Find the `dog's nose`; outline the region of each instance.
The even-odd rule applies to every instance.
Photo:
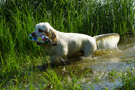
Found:
[[[34,37],[37,35],[35,34],[37,33],[33,32],[30,34]]]

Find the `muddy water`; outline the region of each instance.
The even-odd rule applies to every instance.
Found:
[[[81,83],[85,90],[88,88],[91,89],[91,85],[96,90],[101,90],[106,87],[110,89],[112,89],[116,87],[117,86],[122,86],[122,82],[117,80],[113,81],[115,82],[109,82],[105,80],[107,73],[113,70],[116,71],[122,71],[126,70],[127,67],[134,67],[134,63],[127,64],[129,63],[126,62],[135,60],[135,38],[133,37],[129,37],[129,38],[121,40],[120,41],[118,45],[118,49],[120,50],[100,50],[96,51],[95,57],[90,59],[91,58],[86,58],[79,61],[74,62],[69,65],[61,66],[60,66],[55,69],[58,75],[64,76],[68,76],[68,77],[72,78],[71,76],[71,72],[75,74],[79,77],[84,73],[87,71],[89,72],[83,76],[85,77],[82,77],[79,83]],[[95,77],[101,78],[100,83],[94,83],[96,78]],[[86,86],[87,88],[85,88]]]

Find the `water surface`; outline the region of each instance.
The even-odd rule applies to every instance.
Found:
[[[109,72],[113,70],[114,71],[123,71],[123,73],[126,69],[127,68],[134,68],[134,63],[128,63],[126,62],[131,62],[135,60],[135,42],[134,37],[128,37],[130,38],[122,39],[121,39],[118,45],[118,49],[120,50],[100,50],[96,51],[95,56],[94,58],[86,58],[79,61],[74,62],[68,65],[62,66],[57,67],[55,70],[57,73],[57,74],[63,76],[61,77],[69,76],[69,77],[71,76],[71,72],[75,73],[79,77],[88,70],[89,70],[87,74],[84,75],[80,81],[81,84],[82,82],[82,86],[87,90],[88,89],[84,87],[89,87],[90,90],[91,86],[89,85],[92,85],[95,90],[101,90],[105,87],[109,88],[110,89],[115,89],[116,86],[122,86],[122,81],[120,80],[115,80],[114,82],[106,81],[106,77],[108,73]],[[96,84],[98,83],[93,84],[95,81],[95,77],[97,77],[101,79],[100,83]]]

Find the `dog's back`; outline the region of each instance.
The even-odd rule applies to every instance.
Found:
[[[120,39],[120,38],[119,34],[115,33],[110,33],[106,34],[103,34],[96,36],[93,37],[96,39],[97,49],[117,49],[117,45]]]

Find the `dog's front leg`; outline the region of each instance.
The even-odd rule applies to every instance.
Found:
[[[50,59],[50,63],[60,63],[58,64],[62,63],[61,64],[65,62],[66,62],[67,58],[67,50],[62,50],[56,53],[56,54],[51,56]]]

